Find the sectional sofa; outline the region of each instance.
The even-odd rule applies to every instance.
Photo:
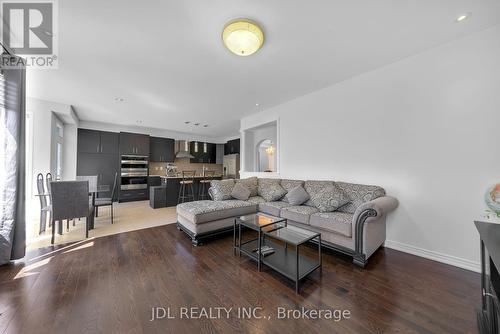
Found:
[[[273,216],[287,218],[289,226],[295,226],[320,232],[324,246],[351,256],[355,264],[364,267],[372,254],[384,243],[386,236],[386,218],[389,213],[397,208],[398,202],[394,197],[386,196],[384,188],[377,186],[328,181],[309,181],[254,178],[239,180],[213,180],[209,192],[212,200],[193,201],[177,205],[177,228],[189,235],[194,245],[198,245],[206,238],[232,231],[235,217],[260,212]],[[297,191],[302,186],[310,198],[301,205],[291,205],[287,199],[287,192]],[[238,182],[250,191],[247,200],[234,199],[231,194]]]

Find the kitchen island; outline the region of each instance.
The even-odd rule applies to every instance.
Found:
[[[150,175],[150,177],[161,177],[161,186],[166,188],[166,207],[177,206],[180,184],[181,179],[182,181],[182,176],[166,176],[162,175],[160,176]],[[194,192],[195,200],[198,200],[198,192],[200,184],[200,180],[204,179],[204,177],[200,175],[194,177],[193,190]],[[221,180],[223,175],[219,174],[219,175],[210,176],[209,178],[207,175],[206,179]],[[207,185],[207,191],[209,186]]]

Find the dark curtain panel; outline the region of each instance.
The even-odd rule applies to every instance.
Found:
[[[25,68],[18,68],[0,67],[0,265],[16,259],[22,258],[25,254],[26,236],[25,207]],[[11,56],[11,63],[16,62],[18,58]],[[3,54],[4,60],[7,55]]]

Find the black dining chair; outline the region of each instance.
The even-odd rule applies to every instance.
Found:
[[[51,215],[52,207],[48,203],[49,194],[45,192],[44,179],[43,174],[39,173],[37,176],[37,190],[40,203],[40,214],[39,231],[39,235],[46,230],[47,214],[49,214],[49,228],[51,225]]]
[[[113,203],[114,195],[116,190],[117,182],[117,173],[115,173],[115,174],[111,196],[110,198],[96,198],[95,201],[96,218],[98,215],[98,211],[99,207],[110,206],[111,214],[111,224],[113,224]]]
[[[70,219],[86,217],[85,228],[85,238],[88,238],[89,227],[93,221],[94,209],[93,205],[89,202],[89,185],[88,181],[60,181],[51,183],[52,201],[52,231],[51,244],[54,244],[55,238],[55,221],[61,222]]]

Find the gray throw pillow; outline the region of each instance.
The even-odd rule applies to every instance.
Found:
[[[249,189],[247,187],[240,183],[236,183],[236,184],[233,188],[232,193],[231,191],[231,196],[236,199],[245,201],[249,198],[251,193]]]
[[[325,183],[320,187],[316,188],[314,193],[309,192],[313,205],[322,212],[332,212],[351,201],[346,192],[339,188],[335,183],[331,182],[332,183]]]
[[[235,183],[233,179],[228,179],[224,180],[212,180],[211,182],[211,186],[209,190],[211,194],[214,201],[217,201],[228,200],[232,198],[231,193],[234,187]]]
[[[310,197],[303,187],[299,185],[289,191],[285,197],[286,201],[291,205],[293,206],[297,206],[302,204],[306,202]]]

